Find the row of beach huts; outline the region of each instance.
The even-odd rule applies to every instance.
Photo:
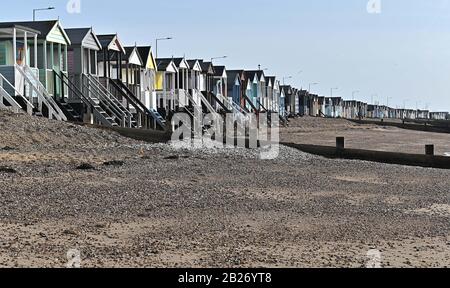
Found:
[[[92,28],[64,28],[59,20],[48,21],[16,22],[0,23],[0,108],[60,120],[130,128],[167,130],[171,129],[170,120],[174,113],[183,112],[195,117],[197,111],[220,115],[231,113],[237,117],[245,117],[250,114],[277,113],[282,121],[286,123],[288,117],[305,116],[340,118],[444,119],[449,119],[449,113],[404,109],[397,109],[355,101],[347,101],[339,97],[323,97],[282,83],[277,77],[265,75],[263,70],[228,69],[203,59],[169,58],[156,58],[151,46],[124,45],[117,34],[97,35]]]

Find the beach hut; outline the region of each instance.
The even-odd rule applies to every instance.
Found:
[[[319,113],[319,108],[320,110],[319,103],[319,96],[315,94],[309,94],[310,102],[310,116],[314,117],[318,117]]]
[[[82,80],[82,75],[92,75],[98,78],[98,70],[97,53],[101,51],[102,47],[97,37],[92,28],[72,28],[65,30],[70,40],[71,44],[67,50],[68,76],[61,72],[55,73],[56,80],[60,82],[62,87],[66,87],[68,94],[68,102],[61,104],[70,112],[69,117],[73,121],[82,121],[94,124],[94,112],[95,106],[87,99],[93,95],[89,95],[83,87]],[[80,95],[82,93],[87,95]]]
[[[213,87],[213,91],[211,94],[211,103],[216,110],[218,111],[231,112],[233,108],[229,103],[228,96],[228,78],[227,71],[225,66],[219,66],[215,65],[214,68]]]
[[[449,115],[449,112],[431,112],[429,113],[430,115],[430,119],[433,120],[447,120]]]
[[[30,114],[36,114],[60,120],[68,120],[66,116],[59,106],[58,101],[62,101],[68,96],[62,91],[60,86],[55,86],[53,71],[67,73],[67,45],[71,44],[59,21],[16,22],[0,23],[0,91],[1,98],[0,107],[7,107],[13,110],[24,109]]]
[[[276,113],[279,113],[280,98],[281,96],[280,81],[278,80],[274,77],[276,79],[272,79],[273,87],[273,93],[271,111],[272,111]]]
[[[107,78],[114,79],[121,79],[122,73],[122,65],[123,63],[122,58],[126,53],[125,47],[120,40],[117,34],[108,34],[106,35],[99,35],[97,36],[102,46],[102,50],[98,58],[98,74],[105,79]]]
[[[156,75],[156,88],[158,111],[162,116],[163,118],[167,118],[169,114],[175,112],[176,106],[176,97],[175,93],[176,85],[176,76],[178,72],[178,68],[177,67],[172,59],[156,59],[157,70]]]
[[[417,113],[417,118],[420,119],[426,120],[429,119],[430,113],[430,111],[426,110],[418,110]]]
[[[146,107],[151,110],[157,110],[156,91],[155,87],[156,77],[156,72],[157,70],[156,61],[153,55],[152,46],[138,46],[137,49],[143,64],[140,71],[141,77],[141,100]]]
[[[247,92],[247,98],[248,96],[258,112],[262,111],[263,110],[268,110],[263,107],[261,100],[265,98],[265,84],[266,86],[264,72],[261,70],[246,70],[245,73],[248,80],[249,85],[250,83],[250,88]]]
[[[237,105],[240,105],[241,95],[241,75],[239,71],[240,70],[234,70],[230,71],[227,71],[227,94],[232,101]]]
[[[284,110],[286,113],[286,117],[290,117],[293,116],[294,110],[294,108],[292,104],[293,103],[292,98],[293,96],[294,98],[292,86],[288,85],[282,85],[281,88],[283,90],[284,100]]]
[[[266,76],[265,79],[265,97],[262,102],[263,106],[268,107],[266,108],[270,111],[273,111],[274,93],[274,88],[276,76]]]
[[[214,77],[215,73],[214,66],[212,62],[208,62],[201,59],[198,60],[201,70],[199,81],[200,85],[199,86],[200,91],[199,96],[201,99],[201,101],[203,112],[212,114],[216,113],[216,109],[211,105],[212,101],[212,97],[211,93],[213,93],[214,87]]]
[[[196,105],[200,108],[202,107],[201,100],[202,97],[201,92],[201,77],[202,69],[200,64],[200,60],[196,59],[192,60],[187,60],[188,64],[190,68],[188,72],[188,84],[189,92],[193,99],[194,103],[191,103]]]
[[[321,117],[326,116],[325,113],[325,98],[327,98],[323,96],[319,96],[318,101],[319,111],[318,116]]]

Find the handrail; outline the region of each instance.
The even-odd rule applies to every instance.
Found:
[[[122,92],[126,94],[126,96],[130,98],[134,103],[135,101],[134,106],[139,106],[137,107],[141,108],[141,113],[144,113],[147,117],[152,118],[160,125],[163,130],[167,129],[166,128],[166,127],[159,118],[142,103],[126,85],[121,81],[117,79],[115,80],[111,79],[107,79],[118,91],[122,90]]]
[[[200,114],[202,113],[201,106],[201,102],[200,105],[196,102],[194,98],[190,93],[189,91],[186,91],[186,94],[190,100],[191,101],[192,101],[195,111],[196,111]]]
[[[262,107],[265,112],[269,112],[264,106],[258,98],[257,100],[258,104]]]
[[[90,97],[86,97],[82,91],[70,80],[68,76],[63,73],[59,74],[55,71],[54,70],[55,75],[63,82],[67,85],[70,90],[87,105],[94,107],[96,106],[96,103]],[[104,125],[111,126],[113,126],[113,123],[111,122],[95,108],[93,110],[94,115],[99,121],[104,123]],[[114,124],[118,124],[116,123],[114,122]]]
[[[83,74],[87,76],[91,84],[94,84],[94,88],[96,88],[100,93],[106,100],[107,101],[114,105],[114,108],[119,110],[123,112],[118,114],[124,114],[129,117],[133,116],[131,112],[125,107],[123,105],[120,101],[113,96],[109,90],[105,87],[96,79],[91,75],[89,74]]]
[[[22,110],[22,108],[4,89],[0,84],[0,108],[5,108],[10,107],[15,113],[19,113],[20,110]],[[3,100],[5,97],[6,99],[11,106],[5,106],[3,102]]]
[[[91,84],[90,80],[86,75],[82,74],[81,84],[83,88],[87,89],[90,93],[97,95],[98,100],[100,103],[104,103],[106,109],[117,119],[118,119],[119,123],[122,127],[126,127],[126,123],[125,121],[126,115],[123,114],[123,110],[118,112],[116,108],[114,107],[110,107],[111,103],[110,102],[112,101],[104,100],[102,94],[97,91],[92,91],[91,87],[95,90],[95,86],[93,84],[90,88],[85,82],[86,79],[89,85],[90,84]],[[98,105],[97,103],[94,103],[94,107]],[[114,105],[114,103],[111,104]],[[94,102],[92,99],[91,100]]]
[[[221,106],[225,111],[225,113],[228,113],[233,112],[229,110],[229,109],[216,94],[212,93],[211,92],[211,96],[218,102],[219,106]]]
[[[19,97],[24,101],[27,106],[27,113],[31,115],[33,111],[34,107],[35,108],[33,104],[17,90],[15,86],[10,83],[1,73],[0,76],[0,87],[4,88],[3,87],[3,83],[6,82],[6,84],[12,88]],[[9,97],[11,97],[11,99],[7,99],[8,103],[9,101],[11,105],[12,104],[11,101],[13,101],[15,105],[16,103],[20,108],[24,109],[10,96],[5,89],[5,91]]]
[[[57,119],[60,120],[67,121],[67,118],[63,112],[51,96],[49,95],[47,90],[37,77],[33,74],[33,72],[30,67],[25,65],[23,67],[16,64],[15,65],[20,74],[21,73],[24,78],[29,80],[26,72],[30,72],[28,73],[36,83],[35,85],[30,81],[27,82],[33,86],[33,88],[36,84],[37,86],[35,90],[39,97],[39,95],[46,99],[46,103],[50,109],[50,107],[55,111],[56,111],[58,115]]]
[[[258,110],[250,98],[244,93],[243,96],[247,103],[248,102],[252,108],[253,110],[254,108],[255,112],[258,112]]]
[[[232,100],[230,104],[229,98],[228,100],[224,95],[220,94],[217,95],[221,98],[222,98],[222,101],[229,106],[231,106],[233,111],[236,112],[237,112],[237,114],[243,117],[246,117],[245,113],[244,113],[239,109],[235,106],[237,104],[233,102]]]
[[[148,110],[136,96],[119,80],[117,80],[117,82],[112,79],[107,79],[107,81],[113,85],[116,90],[122,90],[122,95],[125,95],[128,101],[131,102],[132,106],[135,106],[135,108],[140,108],[141,112],[146,114],[150,114]]]
[[[86,79],[96,91],[94,91],[95,93],[98,97],[100,101],[106,102],[107,106],[107,107],[114,115],[122,121],[124,121],[126,121],[127,118],[130,126],[131,126],[131,118],[132,116],[130,112],[117,101],[117,103],[114,101],[115,97],[108,97],[108,95],[103,91],[102,91],[100,87],[98,87],[102,85],[97,81],[95,81],[93,77],[91,75],[87,74],[82,74],[82,77]],[[83,86],[89,90],[90,90],[90,87],[87,87],[83,80]],[[125,124],[124,127],[126,124],[125,122],[121,124]]]
[[[57,71],[53,70],[53,71],[58,78],[68,86],[68,87],[75,95],[86,103],[91,105],[95,104],[92,100],[91,98],[85,96],[77,86],[70,80],[68,76],[63,73],[59,74]]]
[[[206,98],[203,93],[209,93],[207,92],[202,92],[201,94],[200,92],[201,100],[205,105],[211,114],[218,114]]]
[[[16,64],[15,67],[15,71],[17,71],[23,76],[25,81],[28,83],[32,90],[36,92],[38,99],[39,109],[41,109],[41,105],[42,103],[46,105],[48,109],[49,118],[51,119],[53,115],[57,120],[62,120],[67,121],[67,119],[64,114],[60,114],[59,115],[58,110],[55,110],[53,105],[50,104],[46,96],[42,95],[44,94],[39,89],[39,85],[37,88],[33,83],[28,77],[24,70],[22,70],[22,68]]]

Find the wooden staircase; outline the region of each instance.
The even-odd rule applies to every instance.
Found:
[[[125,107],[131,112],[131,110],[135,119],[138,124],[138,128],[149,129],[161,130],[166,131],[166,123],[161,119],[160,114],[156,112],[147,108],[135,95],[123,82],[117,79],[112,79],[108,78],[106,81],[106,85],[109,89],[110,93],[117,99],[122,102]]]
[[[103,109],[98,98],[95,98],[94,94],[88,89],[82,89],[86,92],[83,93],[80,89],[80,86],[75,84],[74,78],[71,79],[63,73],[59,73],[54,70],[54,74],[57,80],[61,82],[61,87],[67,87],[71,96],[71,101],[77,100],[82,102],[93,114],[94,122],[106,126],[111,127],[115,127],[119,126],[120,122],[113,113],[108,114],[108,112]],[[65,102],[61,101],[58,103],[67,116],[70,121],[79,122],[84,122],[84,111],[80,110],[80,108],[75,107],[75,104],[64,101]]]
[[[29,115],[33,115],[46,117],[50,119],[54,119],[63,121],[67,121],[68,119],[59,106],[51,96],[35,74],[38,71],[33,71],[30,67],[26,66],[13,65],[12,68],[15,82],[21,83],[17,88],[17,83],[13,84],[0,74],[0,108],[7,109],[17,113],[22,110],[26,111]]]
[[[94,111],[101,111],[100,113],[103,117],[108,119],[111,123],[115,122],[118,126],[130,128],[139,128],[138,124],[134,118],[132,113],[116,98],[105,88],[95,76],[87,74],[82,74],[82,79],[83,89],[93,103]]]
[[[0,109],[6,109],[11,111],[15,113],[19,113],[20,111],[25,110],[29,115],[33,115],[33,111],[35,108],[31,102],[26,98],[0,73]]]

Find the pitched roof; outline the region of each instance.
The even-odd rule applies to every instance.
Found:
[[[214,76],[218,77],[222,77],[226,70],[225,66],[214,66]]]
[[[144,63],[148,63],[148,62],[150,55],[151,50],[151,46],[139,46],[141,47],[137,47],[138,51],[139,54]]]
[[[65,29],[67,34],[70,39],[72,44],[75,45],[81,45],[82,43],[82,42],[86,36],[91,30],[90,28],[75,28],[71,29]]]
[[[52,20],[48,21],[31,21],[13,22],[9,22],[1,23],[6,25],[11,24],[19,25],[20,26],[27,27],[40,32],[43,38],[45,38],[51,31],[58,21],[59,20]]]
[[[9,26],[14,25],[31,28],[33,30],[39,31],[40,33],[37,37],[41,39],[46,39],[46,38],[56,25],[60,23],[59,20],[50,20],[48,21],[33,21],[11,22],[3,22],[2,25],[7,25],[5,26],[11,25]],[[70,40],[66,33],[64,29],[62,29],[61,28],[63,36],[67,39],[66,40],[70,45]]]
[[[184,58],[174,58],[172,59],[177,67],[180,67],[181,64],[184,60]]]
[[[97,37],[103,48],[103,49],[110,50],[114,40],[115,40],[114,44],[117,48],[118,49],[113,49],[111,50],[118,51],[119,51],[123,53],[126,53],[124,47],[124,46],[119,39],[118,35],[116,34],[107,34],[103,35],[97,35]]]
[[[155,59],[158,71],[166,71],[167,69],[173,62],[171,58],[158,58],[156,59]]]
[[[124,47],[126,54],[126,55],[130,56],[130,54],[134,51],[136,47],[134,46],[127,46],[129,47]]]
[[[72,45],[82,45],[84,40],[89,33],[92,33],[93,37],[97,44],[99,49],[102,49],[102,46],[97,36],[93,32],[92,28],[68,28],[70,29],[65,29],[66,33],[68,36],[70,40]]]
[[[254,78],[255,75],[257,75],[258,79],[262,79],[264,76],[264,71],[262,70],[246,70],[245,72],[248,78]]]
[[[11,22],[2,22],[4,23],[0,23],[0,29],[5,28],[15,28],[29,32],[37,34],[41,34],[40,31],[18,24]]]
[[[116,36],[115,34],[109,34],[105,35],[97,35],[98,38],[101,44],[106,49],[113,40]]]
[[[170,64],[170,61],[174,61],[173,62],[177,68],[180,68],[180,64],[181,65],[184,60],[185,62],[185,58],[181,58],[180,57],[176,58],[158,58],[158,60],[165,63],[169,61]],[[187,64],[187,61],[186,62]]]
[[[198,60],[194,59],[192,60],[187,60],[187,64],[188,63],[190,67],[192,67],[196,64]]]
[[[206,72],[210,72],[208,71],[212,70],[214,74],[214,65],[210,62],[206,62],[202,60],[199,60],[199,61],[202,71]]]
[[[288,85],[283,85],[279,87],[281,88],[279,89],[282,89],[286,95],[291,94],[292,94],[292,86]]]
[[[267,83],[270,82],[273,84],[271,85],[275,85],[276,77],[274,76],[266,76],[265,78]]]
[[[200,72],[202,72],[202,70],[200,62],[202,60],[198,59],[189,59],[191,60],[186,60],[187,64],[188,63],[190,70],[194,70]]]
[[[236,78],[239,79],[240,84],[241,82],[241,74],[240,72],[236,70],[230,71],[227,70],[227,83],[228,87],[233,87],[235,85],[236,79]]]

